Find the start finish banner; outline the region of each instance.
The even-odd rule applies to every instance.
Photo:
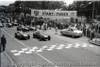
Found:
[[[39,17],[48,18],[56,19],[57,17],[57,19],[60,18],[72,17],[75,18],[77,17],[77,11],[60,11],[48,10],[38,10],[32,9],[31,12],[31,16]]]

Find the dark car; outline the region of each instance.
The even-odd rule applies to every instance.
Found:
[[[15,38],[22,40],[25,40],[30,39],[30,35],[28,34],[24,34],[23,32],[19,32],[19,31],[15,33]]]
[[[6,23],[6,21],[3,17],[1,20],[2,23]]]
[[[9,27],[13,27],[12,23],[7,23],[6,26]]]
[[[26,27],[22,25],[23,26],[19,26],[17,27],[17,31],[23,30],[21,31],[25,32],[30,30]]]
[[[40,31],[37,31],[33,33],[33,38],[36,38],[40,40],[40,41],[43,40],[51,40],[51,36],[49,35],[45,35],[47,34],[40,33]]]

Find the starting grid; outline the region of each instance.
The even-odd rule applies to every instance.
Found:
[[[39,48],[36,46],[29,48],[31,49],[27,48],[23,48],[20,50],[11,50],[11,54],[12,52],[14,56],[19,56],[23,53],[28,54],[32,54],[32,52],[39,52],[48,51],[52,51],[56,49],[57,50],[65,49],[76,48],[81,48],[90,47],[94,47],[94,45],[90,45],[86,43],[81,44],[77,43],[73,44],[65,44],[67,45],[63,44],[59,44],[49,45],[45,45],[40,48]]]

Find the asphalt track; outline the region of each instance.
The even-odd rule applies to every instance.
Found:
[[[7,28],[5,27],[1,30],[1,34],[4,34],[6,36],[7,40],[7,44],[6,51],[5,51],[7,54],[17,66],[22,67],[20,66],[26,67],[24,66],[29,67],[29,66],[31,67],[33,66],[44,67],[42,66],[47,67],[100,67],[100,63],[99,65],[100,59],[100,55],[96,53],[99,52],[99,46],[96,46],[88,43],[85,37],[78,38],[74,38],[74,39],[69,37],[65,37],[60,35],[56,35],[52,34],[54,32],[52,31],[45,32],[41,31],[44,33],[50,34],[52,38],[50,41],[39,41],[38,39],[34,39],[32,36],[33,32],[32,31],[28,32],[25,32],[31,35],[31,38],[28,40],[21,40],[15,39],[14,34],[16,31],[16,27],[11,28]]]

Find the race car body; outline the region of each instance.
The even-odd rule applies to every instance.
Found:
[[[31,26],[25,26],[31,31],[36,31],[36,28]]]
[[[19,24],[15,22],[11,24],[14,26],[17,26]]]
[[[74,37],[78,37],[82,36],[82,31],[77,29],[78,28],[72,27],[68,27],[70,28],[64,29],[61,31],[60,31],[62,35],[66,35]]]
[[[22,40],[25,40],[30,39],[30,35],[28,34],[24,34],[23,32],[19,32],[19,31],[15,33],[15,38]]]
[[[21,31],[25,32],[30,30],[26,27],[22,25],[23,26],[19,26],[17,27],[17,31],[23,30]]]
[[[33,33],[33,38],[36,38],[40,40],[40,41],[43,40],[50,40],[51,39],[50,35],[48,35],[41,33],[38,31],[37,31]]]
[[[94,38],[91,40],[89,40],[88,39],[89,43],[100,46],[100,38]]]
[[[0,27],[4,27],[4,26],[0,21]]]
[[[6,26],[9,27],[13,27],[12,23],[7,23]]]

